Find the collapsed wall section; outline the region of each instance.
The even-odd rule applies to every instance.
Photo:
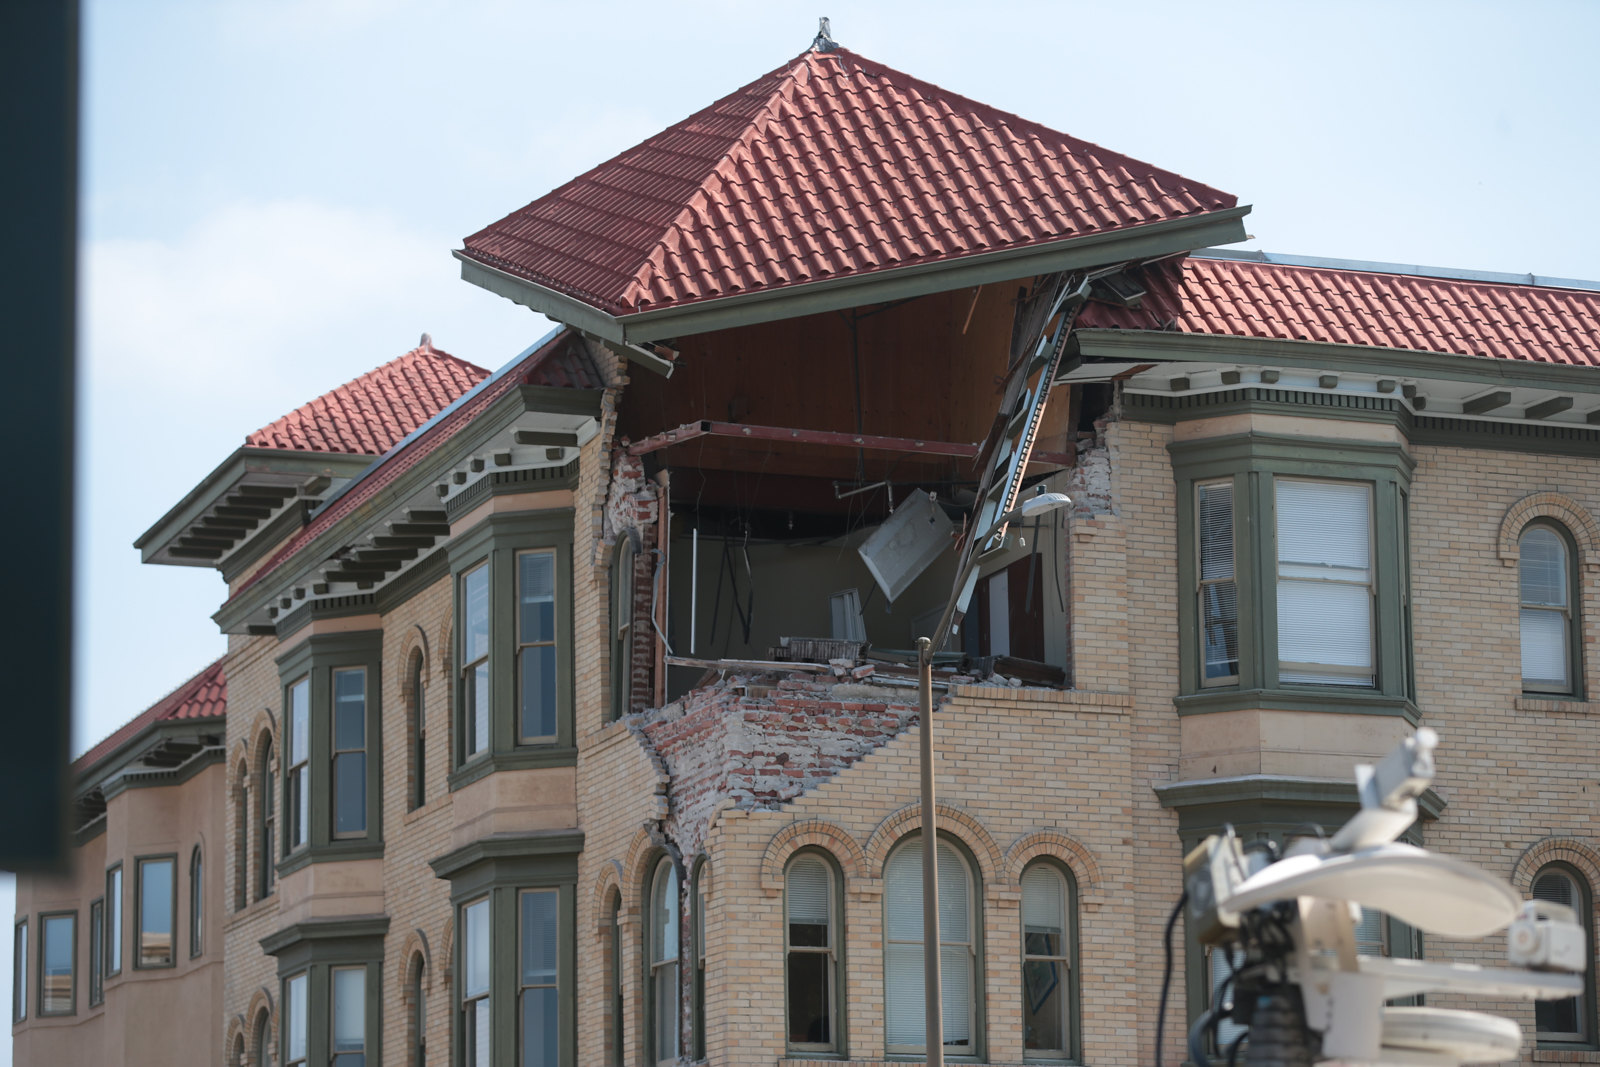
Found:
[[[678,702],[636,716],[630,723],[664,765],[671,779],[668,789],[669,812],[663,828],[686,857],[701,851],[712,816],[726,804],[749,810],[775,809],[832,777],[886,743],[918,719],[914,696],[907,691],[799,674],[732,673],[713,684],[694,690]]]

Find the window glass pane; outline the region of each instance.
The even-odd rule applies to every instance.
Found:
[[[1208,951],[1207,956],[1210,974],[1211,1004],[1216,1006],[1222,993],[1224,984],[1228,985],[1227,997],[1231,1000],[1233,993],[1229,977],[1233,971],[1229,964],[1243,965],[1243,949],[1237,945],[1227,949],[1215,948]],[[1249,1029],[1229,1019],[1224,1019],[1217,1025],[1216,1033],[1219,1049],[1226,1049],[1231,1042]]]
[[[101,1002],[103,968],[104,910],[103,902],[97,901],[91,904],[90,913],[89,954],[89,1001],[92,1006]]]
[[[1209,679],[1237,677],[1239,656],[1238,647],[1237,596],[1235,583],[1230,580],[1204,585],[1201,592],[1204,678]]]
[[[942,945],[940,952],[943,1031],[944,1045],[970,1045],[972,1036],[971,1015],[973,975],[972,968],[973,959],[969,950],[963,945]]]
[[[352,669],[333,671],[334,705],[334,749],[339,750],[361,749],[365,747],[365,669]]]
[[[1200,576],[1203,580],[1234,578],[1233,492],[1232,483],[1214,483],[1198,486],[1200,537]]]
[[[465,989],[468,998],[488,993],[490,977],[489,901],[481,900],[467,906],[463,912],[466,928],[466,935],[463,943],[466,956],[464,969],[466,974]]]
[[[76,918],[70,915],[44,917],[41,924],[41,1012],[47,1014],[73,1011],[73,959]]]
[[[1372,685],[1371,597],[1366,584],[1280,580],[1278,586],[1280,680],[1311,684]]]
[[[1022,880],[1022,915],[1027,944],[1024,950],[1031,955],[1060,955],[1063,950],[1065,901],[1065,884],[1060,875],[1048,867],[1040,865],[1030,869]]]
[[[1585,1036],[1582,1015],[1583,998],[1575,997],[1558,1001],[1539,1001],[1535,1003],[1536,1027],[1540,1036],[1554,1039],[1581,1040]],[[1532,899],[1562,904],[1580,910],[1579,918],[1587,932],[1589,925],[1582,913],[1583,898],[1572,878],[1561,870],[1547,870],[1540,873],[1532,885]]]
[[[173,939],[172,918],[174,899],[174,861],[169,859],[140,861],[138,868],[140,883],[139,893],[140,909],[138,960],[140,966],[164,965],[173,962]]]
[[[27,976],[28,970],[28,938],[26,921],[15,926],[13,969],[13,987],[14,995],[13,1014],[16,1019],[26,1018],[28,998]]]
[[[1371,586],[1370,485],[1278,479],[1274,481],[1278,567],[1278,637],[1281,681],[1306,684],[1370,686],[1374,684]]]
[[[1274,484],[1277,520],[1278,558],[1284,574],[1293,577],[1353,576],[1352,571],[1364,581],[1370,564],[1370,488],[1366,484],[1304,481],[1277,479]]]
[[[831,1042],[830,1023],[831,1016],[829,990],[832,959],[828,953],[791,953],[787,960],[788,1039],[791,1044],[827,1044]]]
[[[291,772],[289,780],[290,795],[289,807],[292,818],[289,836],[288,847],[293,849],[306,843],[310,819],[309,768],[303,764]]]
[[[108,878],[107,905],[109,914],[108,963],[108,973],[118,973],[122,966],[122,939],[121,935],[123,918],[122,895],[122,870],[120,866],[111,872]]]
[[[890,860],[886,880],[886,935],[885,964],[886,1035],[889,1045],[921,1047],[924,1043],[922,913],[921,871],[922,842],[916,838],[898,847]],[[971,902],[972,885],[965,865],[954,849],[941,840],[936,853],[939,874],[943,1008],[945,1018],[944,1043],[948,1046],[970,1047],[973,1041],[972,998],[975,986],[975,958],[969,941],[972,929]]]
[[[1524,685],[1563,690],[1569,688],[1568,622],[1565,614],[1557,611],[1524,608],[1520,610],[1521,672]]]
[[[546,552],[524,553],[519,556],[519,643],[526,644],[555,640],[555,606],[554,583],[555,575],[554,554]]]
[[[655,881],[656,885],[652,915],[654,961],[675,960],[678,955],[679,929],[679,899],[677,870],[670,860],[665,860],[658,866]]]
[[[522,937],[521,954],[522,984],[527,985],[554,985],[557,980],[558,918],[558,893],[552,890],[522,892],[521,897],[521,929]]]
[[[831,881],[828,868],[822,860],[814,856],[801,856],[789,868],[786,887],[786,901],[790,944],[794,946],[815,947],[827,947],[831,907]]]
[[[285,1009],[286,1015],[286,1061],[304,1061],[307,1053],[307,976],[303,973],[292,977],[286,983]]]
[[[465,698],[468,714],[468,729],[467,750],[468,756],[487,749],[489,737],[489,665],[485,661],[468,673]]]
[[[366,967],[338,968],[332,971],[332,1049],[334,1053],[359,1052],[364,1049],[366,1006],[365,1000]]]
[[[1566,574],[1566,553],[1564,541],[1555,531],[1547,527],[1537,526],[1527,529],[1520,541],[1520,600],[1525,605],[1565,606],[1568,601],[1568,584]]]
[[[916,944],[892,943],[885,948],[886,978],[885,983],[886,1041],[891,1046],[923,1046],[925,1037],[924,967],[923,948],[920,942]],[[917,919],[920,926],[920,907]]]
[[[521,1014],[521,1049],[520,1062],[523,1067],[557,1067],[559,1062],[558,1049],[559,1036],[558,1007],[559,1001],[558,990],[552,986],[525,989],[522,993]]]
[[[488,654],[489,644],[488,565],[481,565],[462,578],[463,594],[463,646],[464,662],[469,663]]]
[[[676,962],[658,965],[653,971],[655,988],[655,1057],[657,1061],[676,1059],[678,1047],[678,967]]]
[[[1068,1035],[1065,1012],[1067,977],[1066,964],[1054,960],[1030,959],[1023,966],[1024,1014],[1024,1048],[1030,1050],[1063,1051],[1067,1049]]]
[[[204,888],[203,877],[203,859],[200,851],[197,847],[192,853],[191,862],[189,897],[190,903],[190,956],[197,955],[201,952],[202,936]]]
[[[465,1042],[467,1067],[486,1067],[490,1062],[490,1017],[489,1002],[486,998],[470,1002],[466,1008]]]
[[[556,647],[552,645],[538,645],[522,648],[519,659],[520,697],[520,733],[522,737],[553,737],[556,733],[556,696],[557,682]]]
[[[292,686],[290,692],[290,740],[289,747],[291,764],[298,764],[308,758],[309,703],[309,679],[302,679]]]
[[[335,817],[334,834],[363,834],[366,829],[366,757],[364,752],[346,752],[335,755],[333,767],[334,813]]]

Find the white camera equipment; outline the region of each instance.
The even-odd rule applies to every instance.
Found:
[[[1197,1067],[1208,1066],[1218,1025],[1225,1019],[1248,1029],[1219,1053],[1235,1065],[1242,1050],[1246,1067],[1300,1067],[1333,1062],[1356,1067],[1451,1067],[1513,1059],[1521,1052],[1522,1032],[1514,1021],[1482,1012],[1424,1007],[1386,1006],[1386,1001],[1428,993],[1456,993],[1480,997],[1556,1000],[1581,994],[1588,951],[1583,927],[1569,907],[1542,901],[1522,902],[1509,884],[1469,864],[1396,841],[1417,819],[1417,799],[1433,779],[1434,730],[1421,728],[1378,764],[1355,767],[1360,809],[1332,838],[1299,838],[1280,854],[1268,841],[1242,846],[1230,827],[1196,847],[1185,860],[1185,893],[1167,926],[1170,982],[1170,934],[1182,909],[1201,944],[1225,953],[1232,971],[1214,993],[1215,1004],[1189,1031],[1190,1058]],[[1508,968],[1359,955],[1355,933],[1362,907],[1383,912],[1425,932],[1452,939],[1475,939],[1508,929]],[[1157,1038],[1158,1067],[1167,993],[1164,982]]]

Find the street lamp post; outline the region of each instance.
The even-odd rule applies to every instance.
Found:
[[[989,529],[975,534],[962,554],[951,593],[932,636],[917,639],[919,674],[921,824],[923,871],[923,924],[925,991],[925,1043],[928,1067],[943,1067],[942,990],[940,964],[940,929],[938,907],[937,833],[932,716],[932,669],[934,649],[942,646],[950,632],[957,609],[963,608],[971,593],[969,586],[979,564],[977,550],[1012,521],[1041,515],[1072,503],[1065,493],[1039,493],[997,519]]]

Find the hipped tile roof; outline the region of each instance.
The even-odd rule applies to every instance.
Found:
[[[806,53],[464,240],[466,257],[552,289],[615,315],[1050,242],[1234,207],[1236,197],[944,90],[845,50]]]
[[[248,436],[246,446],[275,449],[379,456],[488,375],[489,371],[434,348],[426,336],[420,346],[318,397]]]
[[[499,398],[520,385],[535,385],[555,388],[600,389],[605,385],[585,350],[580,336],[564,329],[548,342],[530,353],[471,396],[369,472],[307,524],[250,577],[235,589],[230,600],[258,583],[315,538],[362,505],[444,444]]]
[[[71,770],[75,776],[85,773],[100,761],[153,725],[166,721],[220,720],[226,716],[227,684],[224,672],[224,659],[219,658],[153,705],[92,747],[73,762]]]
[[[1145,268],[1146,294],[1138,311],[1090,303],[1079,317],[1079,328],[1112,327],[1367,346],[1600,368],[1600,293],[1585,290],[1453,279],[1320,266],[1306,266],[1194,256]]]

